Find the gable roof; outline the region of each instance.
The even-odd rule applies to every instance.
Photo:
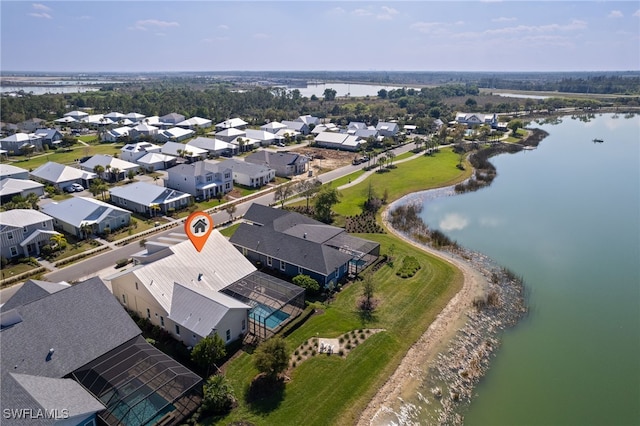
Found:
[[[277,121],[273,121],[261,126],[260,129],[267,130],[275,130],[284,129],[288,127],[284,124]]]
[[[185,126],[202,126],[206,127],[210,126],[212,122],[211,120],[199,117],[193,117],[175,124],[177,125],[176,126],[184,127]]]
[[[31,176],[53,183],[61,183],[79,179],[92,179],[98,176],[95,173],[82,170],[53,162],[47,162],[30,173]]]
[[[138,169],[139,165],[108,155],[100,154],[96,154],[81,164],[82,167],[86,169],[92,170],[99,165],[106,169],[109,165],[112,170],[117,168],[122,172],[127,170],[134,169]]]
[[[228,149],[235,149],[234,145],[219,139],[210,138],[202,137],[196,137],[187,143],[186,146],[190,147],[194,147],[197,149],[204,150],[205,152],[210,151],[218,151]]]
[[[207,154],[207,150],[199,148],[190,144],[186,145],[182,143],[169,141],[162,145],[161,153],[174,156],[180,156],[179,150],[184,151],[190,152],[193,157],[201,156]]]
[[[152,165],[161,162],[172,162],[176,160],[176,157],[156,152],[151,152],[146,154],[137,160],[136,160],[138,164],[143,165]]]
[[[288,129],[291,129],[297,131],[301,131],[306,128],[308,129],[308,125],[304,122],[300,121],[282,121],[282,124],[286,125]]]
[[[39,211],[31,209],[12,209],[4,212],[0,212],[0,229],[4,229],[6,227],[22,228],[27,226],[53,220],[51,217]]]
[[[153,204],[163,204],[178,200],[185,198],[191,198],[190,194],[185,193],[172,189],[144,182],[135,182],[135,183],[113,188],[109,190],[110,194],[124,199],[129,200],[141,205],[149,206]]]
[[[195,134],[195,131],[192,130],[179,127],[172,127],[161,132],[165,137],[170,138],[177,138],[186,137]]]
[[[184,285],[177,282],[174,282],[171,308],[169,314],[169,318],[175,322],[201,336],[208,336],[212,331],[211,326],[219,323],[229,310],[236,309],[244,309],[249,310],[251,307],[221,292],[205,288]]]
[[[245,157],[245,161],[255,163],[261,162],[274,168],[303,163],[308,161],[307,157],[296,153],[274,152],[263,150],[257,151]]]
[[[229,159],[223,161],[219,163],[220,167],[225,168],[230,168],[234,172],[239,173],[250,176],[262,175],[270,172],[270,168],[264,165],[257,164],[235,159]]]
[[[85,197],[74,197],[58,202],[53,202],[42,206],[42,211],[54,218],[69,224],[79,229],[84,225],[90,225],[100,223],[108,217],[119,214],[130,214],[130,212],[121,208],[101,201],[96,199]]]
[[[229,119],[224,121],[217,124],[216,125],[217,128],[224,128],[222,129],[234,128],[244,126],[246,126],[248,123],[240,118],[235,118]]]
[[[19,179],[8,178],[0,180],[0,196],[1,196],[19,193],[25,190],[38,188],[42,188],[45,186],[43,184],[27,179]]]
[[[122,152],[158,152],[161,148],[160,146],[147,142],[137,142],[139,143],[125,144],[121,149]]]
[[[244,137],[247,133],[243,130],[242,130],[235,128],[227,128],[223,130],[215,133],[215,136],[222,137]]]
[[[174,292],[174,283],[180,283],[191,288],[201,288],[216,292],[254,271],[255,267],[237,250],[232,246],[224,236],[214,229],[209,236],[202,250],[198,252],[190,241],[185,241],[170,247],[171,254],[153,262],[132,269],[108,278],[112,280],[122,275],[131,273],[140,281],[167,312],[171,312],[172,300]]]
[[[2,163],[1,165],[0,163],[0,177],[28,174],[28,170],[8,164],[6,164]]]

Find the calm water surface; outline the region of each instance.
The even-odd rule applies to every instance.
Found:
[[[439,228],[463,245],[486,254],[523,277],[530,292],[531,315],[515,328],[508,331],[487,375],[477,389],[477,396],[464,416],[467,425],[638,425],[640,421],[640,117],[626,118],[604,114],[586,122],[565,117],[560,124],[538,126],[551,133],[536,150],[495,157],[492,161],[499,175],[490,187],[474,193],[427,201],[422,216],[431,227]],[[601,138],[605,143],[592,143],[593,138]]]

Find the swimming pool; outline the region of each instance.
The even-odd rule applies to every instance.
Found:
[[[111,414],[116,417],[120,421],[122,425],[131,426],[153,425],[166,414],[176,409],[172,404],[168,404],[166,400],[156,393],[149,394],[151,389],[144,385],[130,393],[125,397],[117,401],[116,405],[111,408]],[[125,388],[124,393],[127,393]]]
[[[267,306],[262,304],[257,304],[249,313],[249,317],[253,320],[259,323],[264,323],[268,329],[274,329],[278,327],[281,323],[287,319],[290,315],[286,313]]]

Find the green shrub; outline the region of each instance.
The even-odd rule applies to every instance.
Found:
[[[402,278],[406,278],[413,277],[421,267],[419,263],[415,257],[411,256],[406,256],[403,260],[402,267],[395,273]]]
[[[299,274],[292,279],[293,284],[303,288],[310,293],[317,293],[320,289],[319,283],[314,279],[309,276],[310,275]]]

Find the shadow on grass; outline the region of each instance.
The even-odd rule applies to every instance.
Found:
[[[284,398],[285,392],[285,384],[283,378],[274,378],[261,374],[255,378],[245,392],[244,398],[249,406],[251,411],[257,414],[265,414],[277,409]]]

